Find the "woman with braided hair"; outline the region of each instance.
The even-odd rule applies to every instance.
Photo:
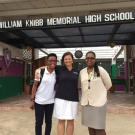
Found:
[[[107,73],[105,69],[99,66],[97,66],[96,59],[96,55],[94,52],[90,51],[91,52],[87,52],[85,62],[86,60],[86,65],[88,66],[80,71],[79,79],[79,83],[82,89],[81,106],[82,104],[82,123],[83,125],[88,127],[89,133],[89,135],[106,135],[105,128],[106,122],[106,118],[107,100],[107,91],[112,85],[111,80],[108,73]]]

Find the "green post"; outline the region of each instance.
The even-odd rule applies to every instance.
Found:
[[[116,79],[116,64],[112,64],[114,65],[111,65],[111,75],[112,79]]]

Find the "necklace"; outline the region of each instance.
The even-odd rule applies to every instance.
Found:
[[[88,89],[90,89],[90,85],[91,79],[93,75],[93,71],[95,70],[93,70],[90,72],[89,73],[87,69],[88,75]]]

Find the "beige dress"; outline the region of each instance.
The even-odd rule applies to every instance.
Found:
[[[83,86],[82,93],[82,99],[84,100],[81,100],[82,110],[82,124],[85,126],[96,129],[105,129],[106,127],[106,117],[107,103],[106,96],[103,95],[106,95],[107,91],[108,88],[104,88],[105,86],[103,85],[107,85],[109,88],[111,85],[111,81],[108,75],[108,72],[107,74],[105,70],[103,75],[102,69],[99,66],[100,71],[100,77],[98,77],[94,74],[94,70],[92,75],[88,74],[86,69],[83,70],[81,76],[80,75],[81,81],[81,85],[83,85],[84,83],[85,88],[85,90]],[[102,100],[102,103],[100,103],[100,99],[104,99]],[[102,98],[99,97],[104,96],[105,98],[106,99]],[[109,83],[106,83],[106,81],[109,81]],[[90,83],[88,83],[89,81],[90,78]],[[101,93],[97,93],[100,92],[101,90]],[[105,80],[104,78],[105,76]],[[103,90],[103,94],[102,92]],[[103,88],[105,89],[102,89]]]

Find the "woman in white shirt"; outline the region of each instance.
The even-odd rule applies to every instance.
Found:
[[[50,53],[47,57],[47,65],[44,69],[38,70],[38,76],[36,72],[33,86],[32,91],[31,99],[30,103],[30,107],[32,110],[35,109],[35,135],[42,135],[42,127],[44,118],[45,116],[45,135],[49,135],[51,134],[52,122],[52,117],[54,105],[54,100],[55,94],[54,87],[56,80],[55,68],[57,61],[57,55],[53,53]]]
[[[93,52],[91,51],[86,54],[86,65],[88,66],[80,71],[79,84],[81,85],[82,91],[81,103],[82,107],[82,123],[83,125],[88,127],[89,133],[91,135],[106,135],[105,129],[106,121],[107,100],[107,91],[111,86],[112,85],[111,80],[108,73],[107,73],[105,69],[99,66],[97,66],[96,61],[96,54]]]

